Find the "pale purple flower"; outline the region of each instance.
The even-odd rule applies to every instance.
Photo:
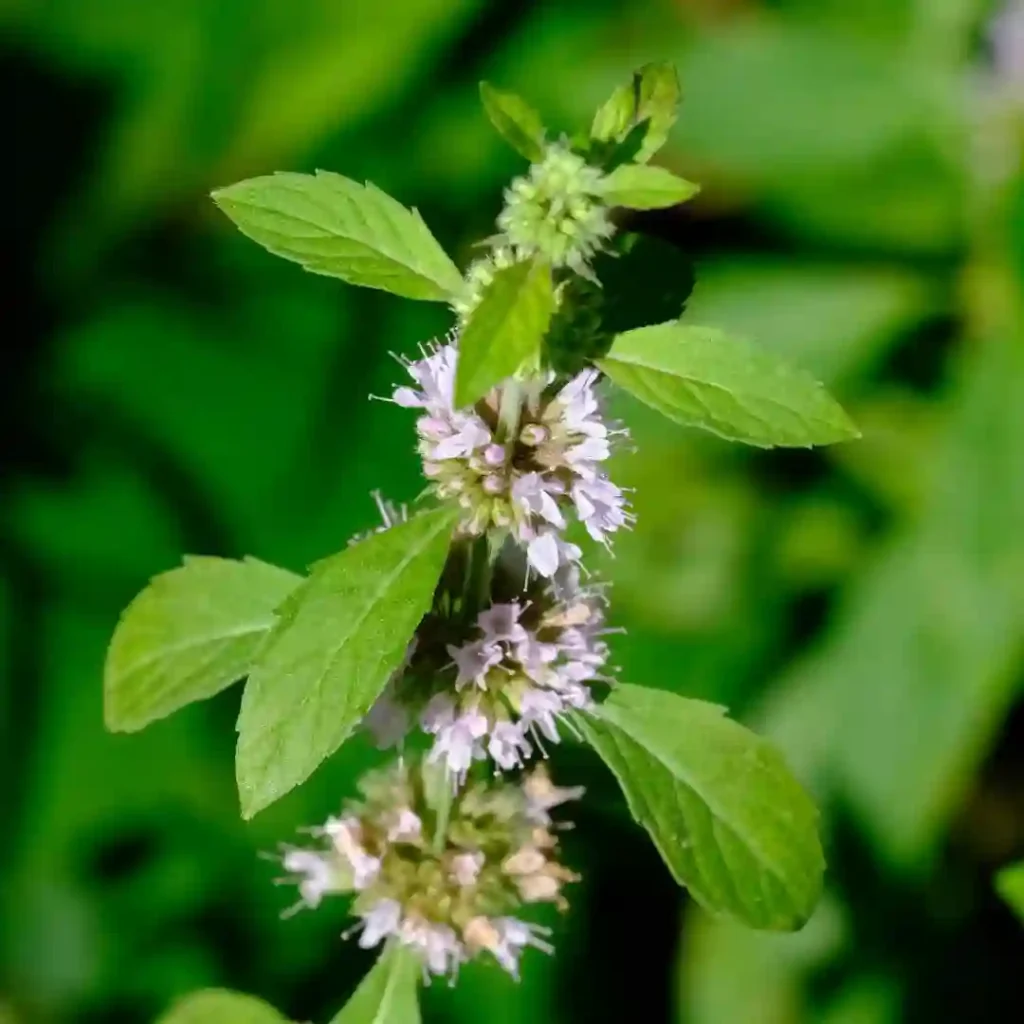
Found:
[[[452,876],[460,886],[467,887],[475,884],[485,861],[485,855],[478,851],[459,853],[453,857],[451,862]]]
[[[499,721],[491,729],[487,750],[494,761],[502,770],[510,770],[520,766],[532,755],[532,748],[525,737],[522,725],[508,721]]]
[[[553,953],[553,947],[539,936],[549,934],[548,930],[536,925],[532,925],[513,917],[503,917],[494,922],[500,939],[491,952],[502,967],[515,978],[518,978],[519,960],[524,949],[531,946],[549,954]]]
[[[320,854],[310,850],[300,849],[289,849],[284,853],[283,862],[284,869],[298,879],[298,887],[302,901],[310,908],[318,907],[324,896],[335,889],[334,872],[328,860]]]
[[[383,898],[375,902],[368,912],[362,915],[363,928],[358,943],[362,948],[372,948],[377,945],[383,940],[398,933],[402,919],[402,910],[400,904],[392,899]]]

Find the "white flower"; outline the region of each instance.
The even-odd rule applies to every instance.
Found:
[[[388,937],[398,933],[402,918],[402,907],[395,899],[382,898],[373,904],[369,911],[362,915],[363,928],[359,940],[359,945],[363,948],[372,948]]]
[[[465,957],[464,948],[453,929],[445,925],[434,924],[421,919],[409,917],[402,922],[398,935],[401,943],[414,949],[420,956],[429,972],[438,975],[453,974]]]
[[[388,840],[394,842],[414,842],[422,836],[422,822],[418,815],[408,808],[401,808],[396,814],[393,822],[388,829],[387,836]]]
[[[455,713],[454,705],[450,701],[451,711],[424,715],[423,722],[425,730],[436,734],[436,740],[429,756],[432,761],[444,759],[455,783],[460,784],[475,759],[482,759],[485,755],[481,740],[488,732],[488,719],[473,707],[459,714]]]
[[[497,933],[497,942],[490,951],[502,967],[514,977],[518,979],[519,967],[519,960],[524,949],[531,945],[548,954],[553,953],[553,947],[538,936],[548,933],[546,929],[522,921],[513,917],[503,917],[494,922]]]
[[[378,873],[381,865],[380,859],[369,855],[360,843],[359,836],[360,827],[358,820],[350,817],[339,819],[333,817],[328,819],[323,828],[324,833],[330,837],[336,850],[348,861],[353,873],[353,885],[359,891],[372,884]]]
[[[462,887],[468,887],[475,884],[485,861],[483,853],[476,851],[460,853],[454,856],[451,861],[452,875],[455,881]]]
[[[502,650],[486,636],[477,642],[459,647],[450,644],[447,649],[457,668],[456,688],[460,689],[470,682],[483,686],[488,670],[502,661]]]
[[[532,749],[524,734],[521,726],[509,721],[499,721],[491,729],[487,751],[499,767],[506,771],[522,765],[532,754]]]
[[[334,872],[328,860],[320,854],[313,851],[301,849],[289,849],[283,857],[283,867],[299,879],[298,884],[301,899],[309,908],[317,908],[324,896],[335,889],[335,881]]]

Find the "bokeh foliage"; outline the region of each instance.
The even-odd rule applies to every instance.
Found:
[[[468,968],[457,990],[429,990],[427,1019],[506,1023],[619,1019],[643,1001],[647,1018],[703,1024],[1011,1020],[1024,935],[991,887],[994,870],[1024,852],[1024,534],[1024,178],[983,189],[1006,160],[985,72],[983,0],[704,0],[503,5],[461,0],[398,0],[394,3],[10,0],[0,6],[5,78],[24,132],[11,165],[16,261],[0,391],[0,646],[4,790],[0,1021],[146,1021],[189,989],[216,985],[255,993],[299,1020],[327,1021],[366,970],[367,956],[338,939],[342,911],[277,919],[288,898],[270,884],[276,868],[255,855],[330,812],[374,753],[358,743],[248,826],[238,820],[230,741],[237,691],[128,738],[102,732],[101,656],[119,610],[149,576],[178,564],[180,552],[260,557],[297,570],[374,522],[371,487],[406,501],[420,490],[409,421],[368,398],[396,379],[392,359],[449,326],[444,310],[337,285],[274,259],[235,234],[206,194],[246,175],[323,167],[372,180],[423,215],[464,266],[498,209],[501,185],[523,165],[490,130],[476,98],[480,77],[520,92],[556,127],[574,130],[634,65],[675,59],[685,88],[682,116],[660,160],[705,189],[680,215],[647,222],[696,263],[692,319],[747,334],[816,372],[843,400],[865,432],[860,443],[813,452],[749,452],[661,423],[653,411],[622,401],[638,450],[620,457],[614,476],[635,487],[639,522],[610,558],[623,678],[722,703],[775,737],[826,810],[831,895],[802,934],[764,938],[709,921],[683,901],[596,762],[577,749],[559,751],[555,771],[588,783],[592,799],[566,845],[584,877],[558,930],[558,958],[530,957],[520,987],[492,970]],[[632,323],[651,321],[646,285],[665,264],[654,246]]]

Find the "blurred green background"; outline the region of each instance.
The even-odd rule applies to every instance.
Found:
[[[667,229],[698,269],[688,317],[748,334],[817,371],[864,427],[862,442],[817,452],[754,452],[664,425],[637,405],[618,405],[638,449],[619,458],[614,477],[634,488],[639,522],[608,561],[623,678],[713,700],[775,736],[821,803],[830,864],[827,900],[802,934],[763,937],[709,921],[675,887],[600,767],[581,749],[557,752],[556,777],[590,787],[567,841],[570,862],[585,874],[558,929],[555,959],[531,953],[518,987],[495,969],[469,968],[455,991],[436,984],[424,997],[427,1021],[560,1024],[631,1019],[709,1024],[846,1024],[1019,1020],[1024,931],[991,892],[992,871],[1024,851],[1024,119],[1024,72],[992,71],[985,0],[605,0],[495,4],[476,0],[4,0],[0,7],[3,96],[13,104],[17,132],[3,167],[11,261],[0,391],[0,773],[0,1022],[145,1022],[190,988],[220,984],[263,996],[296,1020],[328,1021],[367,967],[367,955],[341,939],[343,907],[278,920],[291,898],[259,855],[334,809],[372,753],[358,742],[250,826],[238,820],[231,761],[238,688],[133,737],[102,732],[102,654],[120,609],[147,580],[189,552],[257,556],[298,570],[375,520],[370,490],[408,501],[420,488],[409,416],[366,396],[385,393],[398,374],[391,357],[448,328],[445,311],[304,274],[242,238],[207,200],[210,189],[253,174],[324,167],[373,181],[423,215],[462,266],[492,227],[504,182],[522,166],[487,125],[475,95],[480,77],[525,94],[555,127],[573,130],[635,65],[677,60],[685,92],[683,115],[661,159],[706,188]]]

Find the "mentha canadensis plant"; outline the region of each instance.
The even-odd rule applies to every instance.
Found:
[[[681,319],[681,301],[663,322],[621,330],[609,321],[637,242],[631,211],[668,208],[695,196],[698,187],[649,162],[677,117],[678,83],[670,65],[649,65],[611,95],[584,136],[553,140],[523,99],[483,85],[483,103],[492,124],[530,164],[506,189],[495,232],[462,274],[418,215],[378,189],[332,173],[274,174],[223,188],[213,199],[242,231],[271,251],[319,274],[452,308],[453,329],[408,361],[390,399],[409,420],[428,484],[411,514],[380,501],[383,522],[299,576],[259,561],[196,557],[153,580],[121,616],[104,670],[106,719],[110,729],[132,731],[246,678],[238,724],[237,779],[243,817],[249,818],[298,785],[360,728],[395,757],[312,833],[312,843],[282,848],[280,876],[297,887],[295,909],[313,909],[336,894],[349,897],[358,944],[383,949],[379,960],[337,1021],[417,1021],[417,984],[439,975],[455,981],[461,964],[477,956],[528,979],[530,949],[551,952],[550,936],[529,919],[533,903],[566,906],[576,874],[559,859],[558,821],[583,791],[536,766],[552,745],[569,738],[589,743],[617,777],[634,818],[646,829],[675,879],[705,908],[759,929],[795,930],[804,924],[819,898],[824,867],[813,805],[773,748],[710,704],[615,681],[608,663],[606,589],[582,567],[584,534],[605,545],[633,522],[627,497],[608,475],[608,458],[626,432],[604,418],[604,392],[617,385],[675,422],[760,447],[825,445],[857,436],[847,416],[814,380],[753,345]],[[188,1021],[281,1018],[249,997],[203,993],[182,1004]]]

